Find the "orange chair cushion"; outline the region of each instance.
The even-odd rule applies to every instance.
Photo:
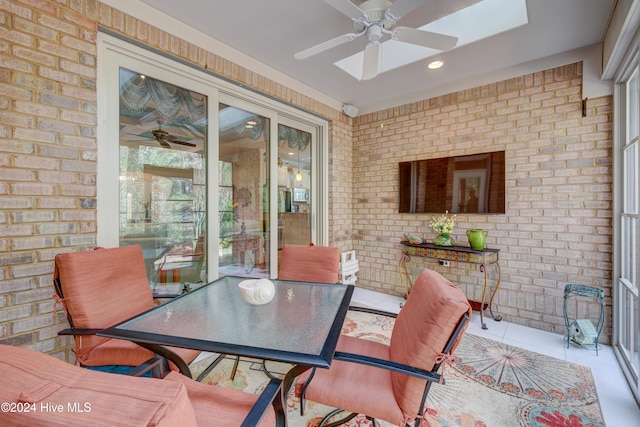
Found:
[[[396,319],[390,343],[389,356],[391,361],[409,365],[431,371],[436,363],[436,359],[442,352],[463,315],[467,312],[471,317],[471,308],[466,297],[460,288],[435,271],[424,269],[412,287],[407,301]],[[418,414],[425,384],[422,380],[397,373],[391,373],[394,395],[407,420],[413,420]],[[451,353],[463,335],[461,333]]]
[[[3,385],[0,389],[0,402],[34,405],[35,411],[3,412],[2,419],[7,425],[44,426],[168,426],[204,426],[235,427],[240,425],[259,396],[232,389],[199,383],[173,371],[164,379],[142,378],[111,374],[83,369],[66,363],[51,356],[31,350],[0,344],[0,375],[3,379]],[[271,405],[258,426],[273,426],[275,422],[275,411]],[[58,408],[62,405],[63,410],[54,412],[42,410],[41,405]],[[77,403],[82,411],[70,411],[68,405]]]
[[[204,384],[191,380],[183,375],[172,371],[164,380],[180,383],[185,385],[191,403],[194,407],[197,423],[202,426],[233,427],[239,426],[256,401],[257,395],[247,393],[233,389]],[[271,405],[258,425],[262,427],[275,425],[275,411]]]
[[[306,399],[332,407],[344,409],[345,411],[365,414],[379,420],[385,420],[397,425],[403,425],[403,414],[396,403],[392,388],[390,371],[369,366],[336,360],[332,362],[330,370],[317,368],[314,376],[305,394]],[[342,335],[338,341],[337,351],[368,355],[385,360],[389,360],[389,347],[384,344],[364,339],[360,339],[350,336]],[[301,394],[303,385],[309,376],[311,371],[307,371],[296,379],[295,392],[298,398]],[[370,392],[375,389],[375,393]]]
[[[338,283],[340,279],[339,269],[340,259],[340,249],[336,247],[312,245],[284,245],[282,250],[279,271],[279,279],[286,280],[321,283]]]
[[[150,378],[139,378],[93,371],[71,365],[48,355],[23,348],[0,345],[0,375],[3,379],[3,384],[0,388],[0,401],[35,410],[2,413],[3,424],[25,426],[130,426],[197,426],[196,416],[184,384]]]
[[[141,247],[137,245],[127,246],[83,252],[56,254],[54,278],[59,279],[63,295],[63,305],[71,317],[75,328],[105,328],[121,322],[153,307],[154,303],[147,276]],[[116,365],[137,366],[152,357],[152,353],[132,343],[95,336],[76,336],[76,358],[82,364],[88,366]],[[198,355],[197,351],[171,348],[189,363]]]
[[[147,360],[153,357],[153,353],[134,343],[129,341],[116,339],[108,339],[107,341],[92,348],[87,358],[82,364],[85,366],[103,366],[108,365],[137,366],[143,363]],[[166,347],[177,354],[188,364],[192,362],[200,353],[200,351],[190,349],[171,347]],[[169,367],[173,370],[177,370],[177,368],[172,362]]]
[[[471,307],[461,290],[436,272],[425,270],[420,274],[395,322],[389,346],[379,343],[349,336],[341,336],[336,350],[389,360],[431,371],[465,312],[471,314]],[[386,370],[349,362],[333,361],[329,369],[317,369],[305,393],[305,398],[319,403],[357,413],[365,414],[374,418],[403,426],[417,418],[426,381]],[[310,373],[305,373],[296,380],[296,394],[300,396],[303,385]]]

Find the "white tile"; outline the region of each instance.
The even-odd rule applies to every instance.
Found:
[[[360,304],[372,307],[377,309],[394,313],[399,313],[401,306],[405,301],[403,297],[389,295],[374,291],[356,287],[351,300],[354,303]]]
[[[481,329],[480,314],[475,310],[472,314],[471,321],[466,332],[476,335],[499,341],[503,339],[509,323],[502,321],[496,321],[490,318],[486,318],[484,319],[487,329]]]

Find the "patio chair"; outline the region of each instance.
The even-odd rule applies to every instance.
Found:
[[[467,327],[471,312],[471,308],[465,296],[458,286],[453,284],[436,272],[425,269],[419,276],[395,322],[389,345],[368,340],[344,335],[340,337],[334,359],[329,369],[314,369],[300,376],[296,381],[296,394],[301,400],[301,412],[304,412],[304,400],[308,399],[337,409],[326,416],[318,426],[323,425],[343,410],[351,413],[343,419],[329,425],[339,425],[352,419],[358,414],[364,414],[369,418],[383,420],[399,426],[404,426],[415,421],[416,427],[420,425],[428,392],[432,382],[442,382],[443,378],[437,372],[441,364],[453,353]]]
[[[157,276],[156,263],[164,257],[171,247],[163,244],[165,239],[152,232],[147,232],[143,233],[129,234],[123,236],[120,240],[120,246],[124,246],[141,245],[147,276],[149,281],[156,281]]]
[[[340,280],[340,249],[336,247],[314,245],[312,242],[310,245],[284,245],[281,254],[278,279],[285,280],[321,283],[338,283]]]
[[[95,335],[101,330],[128,319],[155,306],[147,275],[140,245],[132,245],[106,249],[97,249],[93,251],[57,254],[55,258],[54,279],[55,297],[65,310],[71,328],[60,331],[58,335],[73,335],[75,339],[75,355],[79,366],[119,373],[123,373],[149,359],[154,353],[130,341],[106,338]],[[199,355],[200,351],[178,348],[166,348],[164,356],[175,362],[171,365],[173,369],[187,365]],[[214,367],[209,367],[200,375],[199,380]]]
[[[251,394],[233,389],[199,383],[176,372],[171,372],[163,379],[116,375],[83,369],[64,362],[52,356],[29,349],[0,344],[0,375],[3,379],[3,385],[0,389],[0,399],[7,408],[2,413],[3,425],[52,427],[93,426],[212,426],[223,427],[284,425],[284,421],[279,380],[272,380],[260,394]],[[162,364],[163,359],[154,359]]]

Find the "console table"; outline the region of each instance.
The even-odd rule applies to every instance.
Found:
[[[483,316],[484,310],[489,309],[491,317],[496,321],[502,320],[502,315],[493,315],[492,306],[493,301],[501,283],[501,272],[499,264],[499,249],[494,249],[474,250],[465,246],[460,246],[444,247],[426,243],[418,244],[414,244],[407,241],[401,241],[403,253],[398,267],[401,279],[408,294],[409,290],[407,283],[411,284],[411,277],[406,266],[406,262],[413,256],[468,263],[479,265],[479,269],[484,275],[484,283],[482,293],[482,298],[480,303],[470,301],[472,307],[477,305],[480,313],[482,329],[487,329]],[[487,269],[488,265],[495,266],[498,275],[496,285],[487,304],[485,304],[485,300],[489,281]]]

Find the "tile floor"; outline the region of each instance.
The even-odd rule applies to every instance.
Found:
[[[560,335],[523,326],[505,321],[497,322],[486,316],[485,320],[488,330],[482,330],[480,324],[480,316],[473,317],[467,332],[521,348],[590,367],[594,377],[605,422],[608,427],[617,427],[640,426],[640,410],[610,346],[602,346],[597,357],[594,350],[572,346],[567,349],[564,337]],[[371,306],[383,310],[394,312],[399,311],[400,303],[404,302],[404,298],[387,295],[377,292],[356,288],[351,302]]]

